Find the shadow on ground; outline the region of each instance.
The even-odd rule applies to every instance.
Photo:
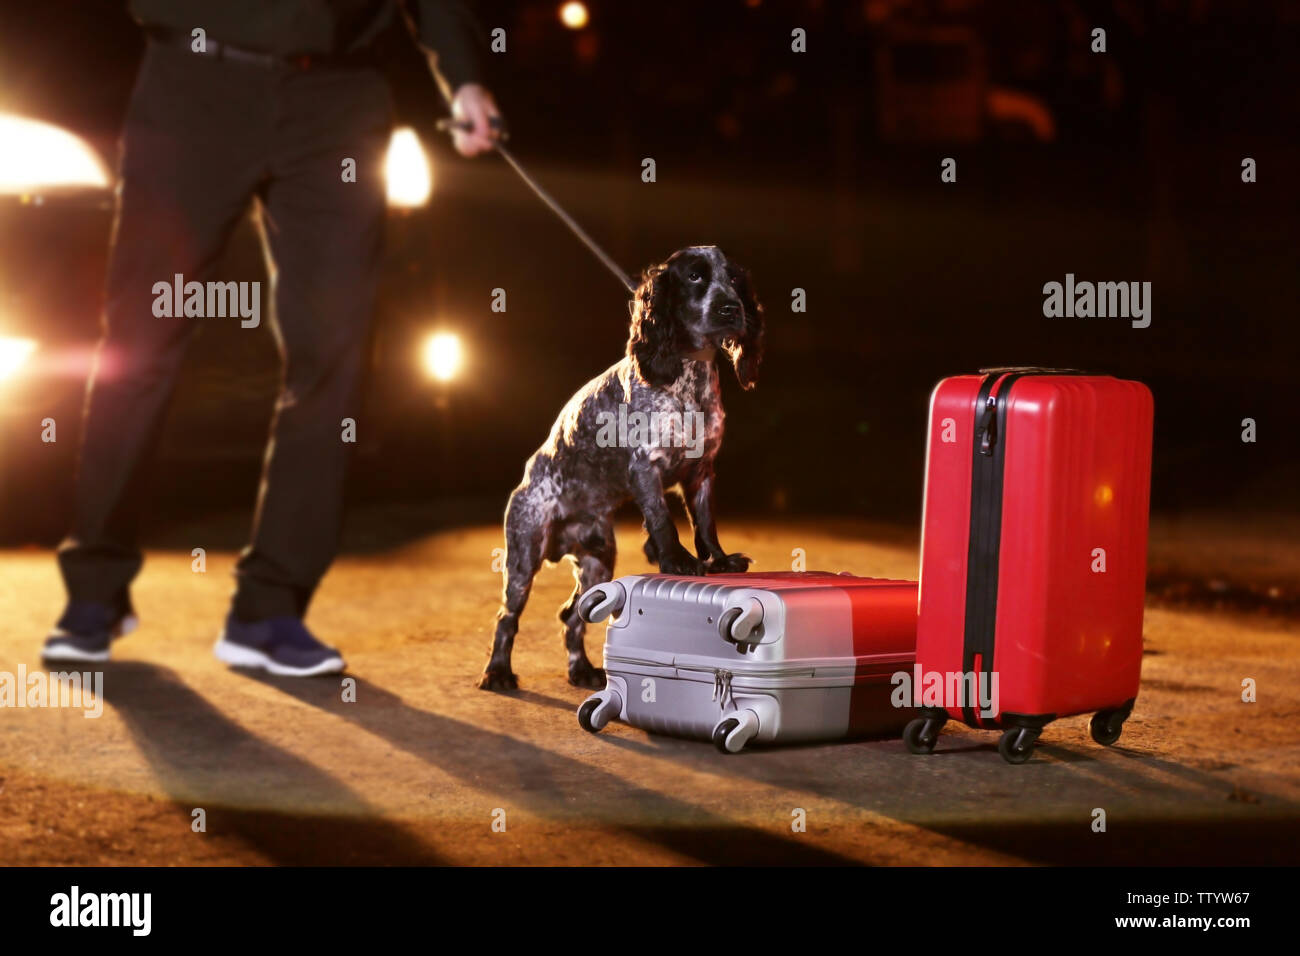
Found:
[[[942,738],[939,748],[929,758],[910,755],[899,740],[888,747],[841,745],[852,749],[842,759],[856,762],[856,773],[836,777],[825,774],[825,747],[782,748],[780,760],[763,759],[772,751],[747,751],[722,761],[696,743],[660,737],[608,737],[611,746],[672,759],[693,769],[721,772],[771,786],[802,789],[993,851],[1035,863],[1057,865],[1294,865],[1295,846],[1300,845],[1300,805],[1274,795],[1263,797],[1268,807],[1254,817],[1231,812],[1231,801],[1242,797],[1222,780],[1189,767],[1118,746],[1111,749],[1127,759],[1104,761],[1084,750],[1042,741],[1036,749],[1049,759],[1009,768],[997,754],[997,736],[992,733]],[[1144,787],[1151,787],[1153,774],[1175,775],[1203,798],[1191,812],[1150,801],[1145,811],[1139,797]],[[1062,810],[1079,809],[1069,820],[1043,820],[1037,800],[1017,815],[1018,791],[1041,795],[1040,787],[1060,789]],[[988,807],[979,819],[954,819],[959,815],[935,811],[943,791]],[[1091,831],[1092,807],[1081,806],[1073,790],[1086,779],[1089,785],[1088,803],[1107,810],[1107,831],[1103,834]],[[1213,800],[1225,809],[1221,815],[1209,811]],[[871,781],[889,781],[889,787],[871,785]]]
[[[830,851],[726,820],[698,807],[643,787],[529,743],[408,705],[397,695],[357,677],[357,697],[366,701],[366,707],[342,703],[335,684],[275,677],[258,672],[248,675],[307,704],[340,716],[458,779],[474,784],[491,779],[495,791],[538,814],[560,819],[571,818],[590,824],[595,817],[625,809],[621,819],[609,818],[611,828],[702,863],[718,865],[857,865],[857,861]],[[602,790],[616,794],[614,804],[574,804],[572,794],[596,795]],[[529,691],[522,698],[542,706],[573,710],[570,703]],[[635,808],[635,817],[652,822],[628,823],[626,808]]]
[[[189,817],[197,793],[220,793],[218,800],[202,799],[210,832],[230,833],[274,863],[292,865],[436,864],[444,862],[407,830],[389,822],[347,786],[301,758],[261,740],[232,721],[187,686],[170,669],[143,663],[125,662],[106,665],[105,699],[121,716],[164,790]],[[296,815],[247,807],[267,798],[267,783],[277,783],[333,806],[344,805],[357,815]],[[255,781],[246,777],[249,766],[260,770]]]

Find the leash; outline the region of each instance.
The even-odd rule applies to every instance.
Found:
[[[492,118],[491,125],[500,135],[492,145],[518,175],[543,202],[620,282],[629,293],[635,294],[636,286],[626,273],[615,262],[526,170],[502,143],[508,134],[499,118]],[[474,128],[469,122],[444,118],[438,121],[437,128],[441,132],[462,131],[468,132]]]

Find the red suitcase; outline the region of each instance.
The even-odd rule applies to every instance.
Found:
[[[931,397],[923,519],[916,668],[912,692],[922,715],[908,724],[904,739],[913,753],[930,753],[948,717],[976,727],[1003,727],[999,751],[1012,764],[1027,761],[1043,726],[1055,718],[1093,711],[1092,737],[1106,746],[1117,741],[1137,695],[1141,666],[1153,409],[1152,393],[1142,383],[1060,370],[1013,368],[949,378],[939,383]]]

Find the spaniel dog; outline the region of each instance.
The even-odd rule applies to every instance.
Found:
[[[479,686],[491,690],[510,690],[519,686],[511,667],[512,646],[532,582],[543,561],[556,562],[568,555],[575,559],[576,590],[561,612],[570,684],[586,688],[604,687],[604,672],[590,663],[584,647],[585,625],[577,609],[579,595],[612,578],[615,559],[614,513],[621,504],[635,500],[645,521],[647,558],[664,573],[691,575],[746,571],[750,558],[724,552],[717,538],[714,511],[714,461],[722,440],[724,415],[715,356],[719,349],[728,354],[742,388],[754,388],[763,351],[763,312],[752,290],[748,274],[712,245],[685,248],[644,272],[633,301],[630,334],[625,357],[581,388],[562,409],[545,444],[527,461],[522,482],[511,494],[503,520],[506,544],[503,593],[491,655]],[[680,491],[694,527],[696,554],[682,546],[665,495],[673,488]]]

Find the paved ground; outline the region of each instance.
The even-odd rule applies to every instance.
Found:
[[[1300,862],[1300,635],[1292,617],[1149,607],[1143,691],[1120,745],[1106,751],[1089,740],[1084,716],[1049,727],[1031,764],[1011,768],[996,755],[996,735],[949,728],[936,756],[914,757],[896,739],[751,752],[725,758],[705,744],[661,738],[617,725],[594,737],[579,731],[572,712],[586,694],[567,686],[556,611],[571,589],[567,569],[549,569],[540,577],[516,647],[522,691],[503,697],[478,691],[474,681],[486,655],[498,582],[491,568],[497,528],[445,530],[392,549],[346,557],[335,566],[312,611],[311,623],[345,649],[356,684],[356,703],[343,703],[338,680],[268,680],[226,670],[208,652],[227,599],[234,553],[209,551],[206,574],[193,574],[188,549],[151,553],[135,595],[145,626],[117,646],[117,660],[106,669],[102,718],[62,709],[0,709],[0,863],[120,864],[393,862],[398,863],[652,864],[819,863],[940,864],[1022,863]],[[809,567],[885,576],[915,577],[915,535],[852,522],[732,524],[724,542],[756,557],[760,567],[788,567],[792,548],[805,548]],[[48,551],[0,551],[0,671],[37,668],[38,640],[61,601],[61,588]],[[642,569],[636,527],[621,530],[622,572]],[[1166,550],[1184,554],[1189,542],[1165,528]],[[1258,703],[1239,700],[1244,677],[1257,681]],[[807,833],[791,832],[795,808],[807,811]],[[1090,829],[1095,807],[1107,811],[1106,833]],[[206,810],[206,833],[192,832],[192,810]],[[588,644],[598,657],[602,629],[592,628]],[[495,811],[504,811],[505,832],[493,831]]]

